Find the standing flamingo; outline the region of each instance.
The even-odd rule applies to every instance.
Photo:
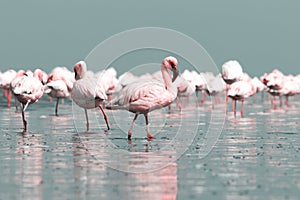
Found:
[[[94,73],[87,71],[87,67],[85,62],[83,61],[78,61],[74,66],[75,77],[76,81],[73,86],[71,93],[71,96],[75,103],[79,106],[83,108],[84,108],[86,117],[87,127],[87,132],[89,129],[89,122],[88,118],[87,109],[91,109],[93,108],[100,107],[99,108],[103,114],[107,127],[108,131],[110,129],[108,121],[108,118],[101,105],[103,101],[107,99],[107,97],[105,89],[100,83]]]
[[[22,76],[16,84],[14,88],[12,88],[13,93],[21,104],[22,106],[22,112],[23,128],[25,132],[27,129],[27,123],[25,119],[25,113],[24,113],[29,104],[31,104],[37,101],[42,97],[44,90],[44,88],[41,82],[43,80],[38,79],[39,76],[29,76],[26,74]]]
[[[47,83],[45,85],[45,93],[47,93],[51,98],[55,98],[57,99],[55,109],[55,115],[58,116],[58,109],[59,99],[69,97],[75,80],[73,73],[66,68],[64,67],[56,67],[48,77]]]
[[[8,70],[1,74],[0,79],[0,88],[2,88],[7,99],[7,104],[8,108],[10,108],[11,102],[11,95],[10,84],[11,82],[15,77],[17,73],[15,70],[10,70],[12,69]]]
[[[171,56],[165,58],[162,62],[161,67],[161,71],[163,79],[163,82],[158,80],[152,79],[142,80],[140,79],[134,82],[129,84],[121,90],[120,95],[116,98],[112,100],[111,104],[106,107],[112,109],[125,109],[135,114],[133,121],[128,132],[128,139],[131,140],[132,130],[135,122],[139,114],[143,114],[145,118],[146,124],[146,130],[148,139],[154,138],[153,137],[149,130],[148,113],[156,109],[160,109],[169,105],[173,102],[177,95],[177,88],[172,84],[178,76],[177,59]],[[169,74],[168,69],[173,72],[173,77]]]
[[[244,75],[243,70],[241,66],[238,61],[234,60],[230,60],[222,65],[222,77],[224,81],[225,81],[227,85],[226,90],[226,113],[228,110],[228,89],[229,89],[231,84],[237,81],[241,80],[241,79],[243,76]],[[233,101],[232,103],[234,103]]]
[[[232,98],[233,100],[233,108],[234,116],[236,116],[236,101],[239,100],[242,102],[242,105],[240,110],[242,118],[244,115],[244,100],[249,97],[255,94],[256,92],[256,88],[250,82],[242,81],[238,81],[231,84],[229,91],[228,89],[228,96]]]

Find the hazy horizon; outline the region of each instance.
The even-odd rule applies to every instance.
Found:
[[[146,2],[136,1],[116,2],[118,1],[103,2],[94,0],[87,2],[76,0],[69,2],[62,2],[57,0],[42,2],[35,0],[21,2],[3,1],[0,10],[1,33],[0,42],[0,61],[1,71],[11,68],[17,69],[26,68],[33,69],[39,67],[47,71],[56,66],[67,66],[70,70],[74,63],[85,58],[90,51],[101,42],[113,35],[126,30],[141,27],[162,27],[172,29],[183,33],[191,37],[204,47],[220,69],[221,65],[225,62],[232,59],[238,60],[242,64],[244,71],[253,76],[258,76],[277,68],[288,74],[299,74],[298,48],[300,29],[297,25],[300,14],[298,10],[300,3],[295,1],[291,3],[279,2],[268,0],[261,2],[228,0],[223,2],[213,1],[181,2],[175,3],[171,1],[150,1]],[[123,66],[130,65],[131,61],[127,62]],[[156,59],[152,62],[161,62]]]

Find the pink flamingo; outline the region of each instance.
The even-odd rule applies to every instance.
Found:
[[[75,80],[73,73],[66,68],[64,67],[56,67],[48,77],[47,83],[45,85],[45,93],[47,93],[51,98],[55,98],[57,99],[55,109],[55,115],[58,116],[58,108],[59,100],[62,98],[66,98],[70,96],[70,93],[73,87],[73,82],[74,84]]]
[[[163,82],[158,80],[153,79],[149,79],[143,80],[140,79],[135,82],[128,84],[120,93],[119,97],[112,100],[111,104],[106,107],[112,109],[125,109],[131,112],[135,113],[135,115],[129,130],[128,133],[128,139],[131,140],[132,130],[135,122],[139,114],[143,114],[145,118],[146,124],[146,130],[148,139],[154,138],[153,137],[149,130],[148,113],[156,109],[160,109],[169,105],[173,102],[177,95],[177,87],[172,87],[174,82],[178,75],[178,70],[177,65],[178,63],[176,58],[170,56],[165,58],[162,62],[161,67],[161,71],[163,79]],[[173,72],[173,77],[169,74],[168,69]]]
[[[11,98],[12,94],[11,96],[10,84],[11,82],[15,77],[17,73],[15,70],[11,70],[11,69],[1,74],[0,79],[0,88],[2,88],[7,99],[7,105],[9,109],[11,105]]]
[[[229,91],[228,89],[228,96],[232,98],[233,100],[233,108],[234,116],[236,116],[236,101],[239,100],[242,102],[241,108],[240,110],[242,118],[244,115],[244,100],[249,97],[255,94],[256,93],[256,89],[250,82],[242,81],[238,81],[231,84]]]
[[[253,78],[249,81],[254,85],[256,89],[256,93],[261,92],[262,92],[261,95],[262,93],[261,99],[263,103],[263,92],[266,88],[266,86],[256,77]],[[256,100],[256,96],[254,96],[254,103]]]
[[[14,79],[11,81],[10,85],[10,89],[12,92],[12,89],[16,87],[16,85],[22,78],[26,73],[24,70],[19,70],[16,75]],[[18,110],[18,102],[16,98],[13,99],[15,99],[15,103],[16,111]]]
[[[110,129],[108,121],[108,118],[101,105],[103,101],[107,99],[107,97],[105,89],[98,81],[96,76],[91,72],[87,71],[87,67],[85,62],[83,61],[78,61],[74,66],[75,77],[76,81],[73,86],[71,93],[71,96],[75,103],[79,106],[85,109],[85,113],[87,125],[87,132],[89,129],[89,122],[88,118],[87,109],[91,109],[93,108],[100,107],[99,108],[103,114],[107,127],[108,131]]]
[[[96,73],[97,78],[98,76],[98,81],[100,81],[100,82],[105,88],[107,96],[108,99],[106,100],[110,101],[112,97],[112,94],[116,92],[116,88],[118,83],[117,75],[117,71],[112,67],[111,67],[107,69]]]
[[[282,103],[281,97],[283,94],[282,95],[282,90],[284,87],[285,81],[284,74],[280,71],[276,69],[271,72],[271,73],[264,75],[262,82],[267,86],[267,90],[270,95],[271,93],[271,104],[272,104],[274,109],[278,108],[277,107],[275,99],[275,96],[279,96],[280,100],[280,106]]]
[[[22,112],[23,128],[25,132],[27,129],[27,122],[25,119],[25,115],[24,113],[29,104],[31,104],[38,101],[42,96],[44,91],[44,88],[41,82],[42,80],[37,77],[41,77],[37,74],[34,76],[29,76],[26,74],[22,76],[16,84],[14,88],[12,88],[13,94],[15,95],[22,106]]]

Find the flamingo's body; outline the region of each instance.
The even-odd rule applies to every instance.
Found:
[[[24,113],[28,105],[34,103],[39,100],[42,96],[44,91],[44,88],[42,84],[40,79],[37,78],[39,77],[34,76],[30,76],[26,75],[22,76],[16,84],[12,89],[13,93],[21,104],[22,106],[22,111],[23,127],[25,132],[27,129],[27,123],[25,119],[25,115]]]
[[[238,100],[242,102],[242,106],[240,111],[241,113],[242,118],[244,114],[244,100],[249,97],[255,94],[256,93],[256,89],[250,82],[244,81],[238,81],[232,84],[231,84],[230,88],[228,92],[228,96],[232,98],[234,102],[233,103],[233,108],[234,116],[236,113],[236,101]]]
[[[148,113],[156,109],[160,109],[169,105],[173,102],[177,95],[177,87],[172,87],[173,83],[178,75],[178,70],[177,65],[178,63],[176,58],[170,56],[166,58],[162,61],[161,68],[163,82],[158,80],[152,79],[148,79],[144,80],[140,79],[134,82],[129,84],[121,90],[120,94],[117,98],[112,100],[111,105],[108,106],[108,108],[113,109],[125,109],[136,114],[128,132],[128,139],[132,138],[131,137],[133,126],[139,114],[145,115],[147,136],[149,139],[153,137],[149,130],[148,117]],[[169,74],[168,69],[173,72],[173,77]]]
[[[84,61],[80,61],[74,65],[74,69],[76,82],[74,84],[71,92],[71,96],[75,103],[79,106],[85,109],[85,112],[87,124],[87,130],[89,130],[89,122],[87,113],[87,109],[90,109],[98,107],[102,112],[108,129],[109,131],[109,127],[108,118],[101,105],[103,101],[107,99],[105,88],[98,82],[97,78],[92,72],[88,72],[87,69],[86,63]]]
[[[241,66],[238,62],[234,60],[230,60],[222,65],[222,76],[224,80],[227,84],[231,84],[241,79],[243,76],[244,75],[243,70]]]

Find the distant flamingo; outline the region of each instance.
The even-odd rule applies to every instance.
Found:
[[[45,93],[47,93],[50,97],[57,98],[55,109],[55,115],[58,116],[58,109],[59,99],[69,97],[75,80],[73,73],[66,68],[64,67],[56,67],[48,77],[47,83],[45,85]]]
[[[244,100],[249,97],[255,94],[256,93],[256,89],[250,82],[242,81],[238,81],[231,84],[229,91],[228,89],[228,96],[232,98],[233,100],[233,107],[234,117],[236,114],[236,101],[239,100],[242,102],[242,105],[240,110],[242,118],[244,115]]]
[[[12,92],[12,89],[16,87],[16,85],[22,78],[26,73],[24,70],[19,70],[16,75],[14,79],[11,81],[10,85],[10,89]],[[16,111],[18,110],[18,102],[16,98],[13,99],[15,99],[15,103]]]
[[[12,90],[14,95],[15,95],[22,106],[22,112],[23,128],[25,132],[27,129],[27,123],[25,119],[25,113],[24,113],[29,104],[31,104],[37,101],[42,97],[44,90],[44,88],[41,82],[42,80],[37,78],[40,76],[28,76],[27,74],[23,75]]]
[[[213,100],[212,107],[214,107],[214,103],[215,104],[219,102],[220,102],[219,94],[223,92],[226,88],[226,84],[222,78],[222,76],[223,75],[219,74],[215,76],[214,76],[207,80],[207,85],[205,90],[208,95],[213,97]]]
[[[15,70],[10,70],[12,69],[8,70],[1,74],[0,79],[0,88],[2,88],[7,99],[7,107],[10,108],[11,102],[11,95],[10,84],[11,82],[15,77],[17,73]]]
[[[256,77],[255,77],[250,80],[250,81],[253,86],[254,84],[254,86],[256,89],[256,93],[261,92],[262,92],[261,95],[262,93],[261,98],[262,103],[263,101],[263,92],[266,88],[266,86]],[[254,102],[256,102],[256,96],[254,96]]]
[[[282,90],[284,87],[285,81],[284,74],[280,71],[276,69],[270,73],[265,75],[263,78],[262,82],[267,86],[267,90],[270,95],[271,93],[271,104],[272,104],[274,109],[278,108],[277,107],[275,96],[279,96],[280,101],[280,105],[282,105],[282,102],[281,97],[283,94],[282,95]]]
[[[116,88],[118,83],[117,75],[117,71],[112,67],[109,68],[105,70],[99,71],[101,72],[96,73],[96,76],[100,82],[105,88],[105,89],[107,96],[108,99],[106,100],[110,101],[114,92],[116,92]]]
[[[224,81],[225,81],[227,85],[226,90],[226,113],[228,110],[228,89],[230,88],[229,86],[233,83],[240,80],[243,76],[244,75],[243,70],[241,66],[238,61],[234,60],[229,60],[231,61],[228,61],[222,65],[222,77]]]
[[[91,109],[93,108],[100,107],[99,108],[103,114],[107,127],[108,131],[110,129],[108,121],[108,118],[101,105],[103,101],[107,99],[107,97],[105,89],[98,81],[96,76],[91,72],[87,71],[87,67],[85,62],[83,61],[78,61],[74,66],[75,77],[76,81],[73,86],[71,93],[71,96],[75,103],[79,106],[83,108],[84,108],[86,117],[87,127],[87,132],[89,129],[89,122],[88,118],[87,109]]]
[[[177,59],[171,56],[165,58],[162,62],[161,67],[161,71],[163,79],[163,82],[158,80],[152,79],[154,80],[149,79],[143,80],[140,79],[135,82],[129,84],[120,92],[119,97],[112,100],[111,105],[108,105],[107,108],[112,109],[125,109],[131,112],[135,113],[135,115],[129,130],[128,133],[128,139],[131,139],[132,131],[135,122],[139,114],[143,114],[145,118],[146,124],[146,130],[148,139],[154,138],[153,137],[149,130],[148,113],[156,109],[160,109],[169,105],[173,102],[177,95],[177,88],[173,86],[172,88],[173,83],[178,76]],[[168,69],[173,72],[173,77],[169,74]]]

